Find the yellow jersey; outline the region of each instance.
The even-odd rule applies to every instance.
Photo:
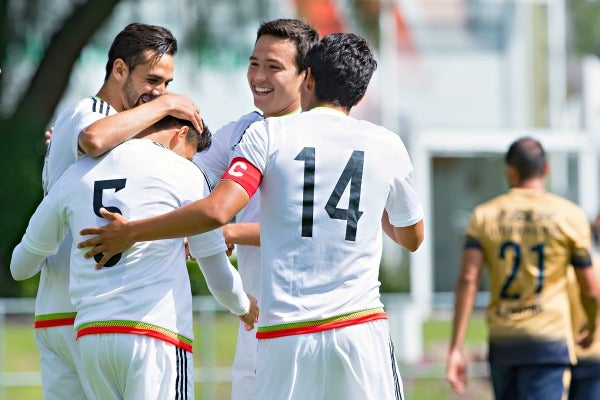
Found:
[[[567,293],[567,270],[571,264],[577,268],[590,267],[591,231],[586,217],[580,207],[566,199],[547,192],[529,189],[515,188],[508,192],[478,206],[474,210],[467,228],[465,248],[481,248],[490,279],[490,302],[487,308],[487,321],[489,328],[489,362],[519,365],[534,364],[571,363],[575,361],[574,342],[570,320],[569,301]]]

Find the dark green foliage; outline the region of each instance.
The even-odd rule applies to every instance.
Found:
[[[570,29],[571,46],[575,54],[581,56],[581,55],[600,54],[600,24],[597,22],[600,21],[600,2],[587,0],[571,0],[566,2],[570,17],[569,19]]]
[[[41,176],[43,157],[45,150],[43,133],[51,123],[52,115],[68,83],[72,69],[82,49],[96,31],[109,16],[119,0],[87,1],[75,1],[64,15],[56,15],[51,3],[47,0],[13,1],[0,1],[0,67],[2,71],[0,78],[0,103],[4,106],[0,114],[0,168],[3,177],[1,182],[0,201],[0,296],[33,295],[37,286],[37,277],[17,285],[11,278],[8,267],[12,250],[22,236],[30,216],[42,197]],[[6,90],[8,81],[19,80],[26,82],[19,94]],[[21,70],[30,65],[34,69],[31,78],[24,77]],[[14,55],[25,55],[31,47],[40,49],[40,53],[34,52],[24,60]],[[35,27],[38,23],[48,27],[45,38]],[[49,18],[53,18],[52,24],[47,24]]]

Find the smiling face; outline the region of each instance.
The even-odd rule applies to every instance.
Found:
[[[297,52],[293,42],[288,39],[283,39],[268,35],[263,35],[256,42],[252,55],[250,56],[247,77],[253,97],[255,106],[262,111],[265,117],[280,116],[296,111],[300,106],[300,86],[303,80],[303,73],[299,73],[298,69],[295,64],[295,59]]]
[[[124,82],[121,90],[122,102],[124,109],[126,110],[147,102],[165,93],[168,85],[173,80],[174,62],[173,55],[165,54],[156,62],[149,61],[143,64],[137,65],[133,70],[129,72]]]

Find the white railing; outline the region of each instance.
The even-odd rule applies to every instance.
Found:
[[[414,308],[409,295],[397,294],[383,294],[382,299],[389,317],[391,334],[396,347],[398,360],[401,365],[403,379],[405,382],[415,379],[432,378],[443,379],[445,365],[438,363],[421,364],[417,362],[422,351],[422,320]],[[200,365],[195,369],[194,378],[196,383],[201,383],[201,399],[216,399],[216,384],[231,382],[231,367],[217,366],[215,362],[216,347],[215,342],[215,321],[217,313],[226,312],[224,308],[217,303],[212,296],[196,296],[193,300],[194,319],[200,324],[202,331],[198,350],[201,360]],[[41,387],[40,371],[7,371],[6,364],[6,332],[7,316],[16,315],[34,315],[35,298],[5,298],[0,300],[0,400],[7,400],[7,387]],[[453,293],[441,293],[434,296],[434,308],[443,313],[451,312]],[[487,365],[483,363],[471,364],[469,374],[475,377],[488,376]],[[487,300],[487,294],[483,293],[477,297],[477,307],[482,307]]]

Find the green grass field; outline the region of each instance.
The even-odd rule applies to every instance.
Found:
[[[230,387],[227,371],[233,358],[237,328],[237,319],[226,313],[217,313],[213,323],[197,319],[194,348],[194,357],[197,376],[195,395],[197,400],[221,400],[229,399]],[[430,400],[459,399],[452,392],[443,378],[450,331],[450,323],[446,318],[428,320],[423,326],[425,354],[424,360],[416,365],[400,365],[400,371],[403,377],[407,400]],[[4,369],[10,373],[39,371],[38,352],[33,339],[32,318],[9,319],[4,332]],[[485,356],[485,345],[486,329],[481,316],[476,315],[470,324],[465,352],[467,357],[477,360]],[[42,399],[40,387],[11,387],[0,389],[0,400],[9,399]],[[460,399],[491,400],[490,386],[486,379],[472,380],[469,392]],[[213,371],[216,378],[222,382],[213,383],[203,382],[203,375],[207,375],[207,366],[212,365],[218,367]],[[214,326],[214,330],[204,328],[199,325],[203,322]],[[203,342],[205,348],[200,348]]]

